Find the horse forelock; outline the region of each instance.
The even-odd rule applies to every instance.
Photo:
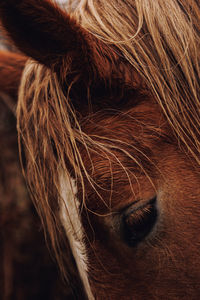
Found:
[[[85,243],[84,230],[81,226],[80,213],[80,208],[89,206],[91,211],[96,211],[95,203],[105,208],[104,196],[102,193],[107,190],[108,198],[112,198],[117,185],[126,185],[121,189],[121,193],[128,191],[127,198],[132,199],[136,192],[132,187],[132,183],[137,181],[137,177],[142,175],[148,178],[153,185],[150,175],[152,176],[155,162],[151,156],[152,150],[158,141],[162,138],[166,141],[172,137],[168,136],[160,118],[155,115],[156,104],[151,102],[147,108],[146,103],[149,99],[146,94],[137,96],[143,100],[135,104],[137,114],[133,116],[131,112],[125,112],[115,109],[108,109],[107,112],[98,111],[88,117],[84,117],[82,121],[78,121],[75,112],[71,106],[71,100],[69,96],[71,85],[68,93],[64,94],[56,74],[47,68],[30,60],[25,67],[19,92],[18,119],[18,129],[22,144],[24,144],[27,159],[26,172],[26,177],[37,208],[50,237],[61,271],[66,272],[59,245],[59,232],[60,220],[66,232],[81,277],[88,295],[92,298],[87,276],[87,249]],[[100,203],[93,201],[86,204],[86,197],[91,198],[94,192]],[[79,197],[77,198],[74,182],[79,183]],[[136,133],[133,147],[130,142],[130,136]],[[120,132],[119,128],[123,128],[126,123],[126,130]],[[115,199],[115,206],[120,199],[118,195]],[[104,123],[107,119],[112,114],[108,124]],[[138,129],[142,134],[138,141]],[[147,123],[146,130],[142,129],[145,122]],[[113,130],[116,134],[117,138],[113,138]],[[105,125],[109,129],[104,132]],[[92,135],[89,134],[92,128]],[[101,183],[102,188],[98,189]]]
[[[129,139],[130,135],[123,132],[116,139],[110,140],[100,132],[98,136],[87,135],[91,128],[97,132],[103,128],[101,111],[94,113],[93,118],[86,119],[80,124],[71,106],[71,100],[64,95],[56,74],[47,68],[30,60],[26,66],[23,75],[19,92],[19,102],[17,111],[18,117],[18,129],[21,142],[24,146],[27,158],[26,165],[26,178],[33,196],[37,209],[50,236],[61,270],[66,271],[62,257],[59,253],[59,228],[60,218],[65,229],[82,278],[89,296],[90,292],[87,280],[87,260],[84,247],[84,237],[80,231],[80,236],[76,239],[77,226],[81,228],[79,216],[79,207],[85,206],[86,189],[95,191],[100,199],[103,200],[95,182],[103,179],[97,177],[99,168],[102,169],[102,159],[105,160],[105,176],[105,183],[110,179],[110,194],[113,188],[111,182],[114,177],[116,181],[123,180],[131,182],[136,176],[126,171],[127,167],[123,161],[126,157],[133,161],[135,168],[138,166],[139,175],[143,169],[145,176],[149,176],[144,169],[151,169],[152,162],[148,155],[151,145],[146,145],[143,141],[143,147],[135,151],[133,155]],[[133,121],[133,117],[129,114],[118,111],[116,121],[119,127],[125,123]],[[158,128],[149,123],[152,139],[156,141],[158,137],[164,135],[163,129],[158,124]],[[72,175],[81,188],[79,201],[76,197],[71,177]],[[91,152],[91,164],[86,165],[84,158]],[[140,116],[141,120],[136,126],[140,127],[146,116],[143,112]],[[94,181],[92,171],[94,163],[96,170],[96,178]],[[71,212],[76,212],[76,217],[71,217]],[[99,119],[99,126],[93,123]],[[79,252],[77,253],[74,246],[78,246]],[[140,161],[143,157],[143,167]],[[101,154],[97,158],[95,153]],[[124,177],[119,173],[123,171]],[[82,132],[82,126],[86,130]],[[86,182],[90,185],[85,186]],[[76,258],[80,255],[81,259]]]
[[[161,0],[151,1],[130,0],[125,2],[121,0],[116,4],[116,1],[107,1],[101,0],[97,2],[90,0],[81,0],[74,13],[76,17],[82,25],[94,35],[101,39],[106,43],[114,45],[118,53],[126,58],[126,59],[138,72],[142,76],[152,92],[177,135],[186,145],[191,153],[199,163],[198,153],[199,151],[199,126],[200,122],[198,113],[199,109],[199,105],[200,85],[199,80],[200,76],[199,55],[200,27],[200,8],[197,0],[182,1],[170,0],[165,3]],[[183,118],[186,122],[181,122]]]

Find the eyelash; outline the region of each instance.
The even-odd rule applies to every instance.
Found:
[[[123,241],[129,246],[131,247],[135,247],[136,246],[141,242],[149,235],[153,228],[157,220],[158,214],[157,208],[156,205],[156,197],[155,197],[146,204],[139,208],[135,209],[130,207],[123,213],[121,223],[121,227],[120,229],[122,236]]]

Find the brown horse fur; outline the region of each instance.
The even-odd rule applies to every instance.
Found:
[[[0,58],[1,56],[0,65],[1,78],[0,83],[0,91],[3,92],[11,97],[16,100],[17,100],[18,89],[19,87],[23,69],[27,60],[27,58],[23,55],[18,54],[16,53],[0,51]]]
[[[0,17],[8,35],[19,49],[32,59],[27,62],[23,75],[19,92],[18,119],[18,130],[26,152],[26,177],[45,227],[47,227],[59,264],[64,273],[68,266],[64,266],[58,240],[65,238],[60,233],[60,208],[63,202],[59,179],[61,171],[66,177],[73,177],[78,188],[77,197],[80,204],[80,214],[86,238],[82,241],[86,245],[89,283],[95,299],[198,299],[200,295],[199,229],[200,223],[199,127],[200,121],[199,85],[200,71],[199,61],[200,23],[200,7],[197,0],[169,0],[165,2],[161,0],[110,0],[82,0],[74,11],[69,15],[47,0],[0,0]],[[155,197],[158,216],[152,230],[138,245],[130,247],[122,237],[121,228],[125,211],[133,206],[133,220],[134,224],[144,219],[151,207],[145,203]]]

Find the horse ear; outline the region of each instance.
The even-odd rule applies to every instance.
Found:
[[[80,70],[80,66],[84,66],[84,62],[91,61],[91,39],[89,34],[82,28],[65,12],[59,8],[56,4],[46,0],[0,0],[0,15],[1,21],[9,37],[20,51],[35,60],[49,67],[55,66],[63,62],[63,57],[70,56]]]

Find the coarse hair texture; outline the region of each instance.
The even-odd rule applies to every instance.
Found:
[[[124,56],[146,80],[148,85],[162,109],[168,120],[180,139],[187,145],[189,151],[196,159],[199,163],[200,140],[199,138],[200,110],[200,105],[199,101],[200,93],[200,55],[199,51],[200,41],[200,3],[196,0],[171,0],[163,2],[162,0],[129,0],[109,1],[101,0],[97,1],[89,0],[81,0],[74,13],[76,17],[83,26],[98,38],[105,42],[114,45],[119,50],[118,54]]]
[[[200,33],[200,3],[196,0],[170,0],[166,1],[160,0],[117,0],[83,0],[71,9],[71,13],[84,28],[103,42],[113,46],[117,54],[127,60],[131,69],[132,65],[144,80],[160,106],[172,127],[177,137],[187,148],[189,153],[200,163],[199,157],[200,145],[200,119],[199,88],[200,69],[199,65]],[[28,61],[23,76],[19,93],[18,122],[19,139],[23,141],[28,158],[26,168],[27,180],[35,200],[38,211],[44,223],[44,227],[47,227],[57,259],[63,273],[65,272],[58,239],[58,232],[60,232],[59,215],[60,188],[59,183],[59,173],[61,169],[70,176],[66,162],[72,167],[73,173],[82,184],[84,204],[84,176],[86,176],[91,185],[95,188],[95,184],[87,171],[87,167],[83,163],[78,144],[84,145],[89,154],[90,149],[103,153],[105,157],[110,156],[117,160],[112,150],[105,141],[97,142],[83,132],[71,105],[70,92],[73,82],[68,87],[68,92],[64,95],[56,74],[44,66]],[[126,153],[134,162],[140,164],[130,154]]]

